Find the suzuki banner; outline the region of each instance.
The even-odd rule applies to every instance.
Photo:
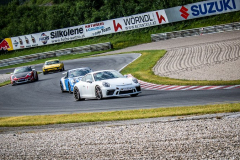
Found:
[[[167,9],[165,9],[169,22],[175,22],[180,21],[197,18],[215,15],[225,13],[236,11],[239,11],[240,9],[240,0],[208,0],[210,1],[205,1],[176,7]]]
[[[59,43],[92,37],[110,34],[120,32],[143,28],[174,22],[180,21],[214,15],[236,11],[240,11],[240,0],[208,0],[210,1],[205,1],[171,8],[167,9],[148,12],[125,17],[88,24],[72,27],[50,31],[43,32],[34,34],[12,37],[10,42],[6,41],[6,40],[1,42],[2,46],[8,50],[15,50],[46,45]]]

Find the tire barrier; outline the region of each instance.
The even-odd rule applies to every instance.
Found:
[[[169,32],[162,33],[156,34],[152,34],[151,37],[152,42],[156,42],[159,41],[164,40],[181,37],[195,36],[200,35],[216,33],[221,32],[231,31],[236,30],[240,30],[240,22],[234,22],[236,23],[222,24],[224,25],[209,26],[200,28],[196,28],[192,29],[184,30]]]
[[[49,58],[54,57],[63,56],[61,55],[77,54],[86,53],[96,51],[101,51],[105,50],[112,49],[112,46],[110,42],[105,42],[107,43],[102,43],[90,45],[83,46],[79,47],[69,48],[53,51],[46,52],[33,54],[24,56],[17,57],[6,59],[0,60],[0,67],[8,66],[18,64],[29,62],[36,60]]]

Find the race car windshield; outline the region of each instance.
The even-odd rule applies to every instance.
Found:
[[[109,79],[120,78],[124,78],[124,76],[118,72],[116,71],[102,71],[104,72],[99,72],[94,74],[93,76],[94,76],[95,81],[99,81]]]
[[[55,61],[49,61],[44,64],[48,65],[57,64],[60,62],[57,60]]]
[[[83,70],[77,70],[71,71],[69,75],[71,75],[69,77],[71,78],[81,76],[83,76],[90,72],[90,71],[86,69],[81,69]]]
[[[16,68],[14,71],[15,74],[20,73],[32,71],[33,70],[29,67],[24,67],[20,68]]]

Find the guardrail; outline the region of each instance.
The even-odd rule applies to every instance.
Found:
[[[78,54],[91,52],[96,51],[101,51],[105,50],[112,49],[112,46],[110,42],[105,42],[107,43],[102,43],[90,45],[83,46],[79,47],[69,48],[53,51],[46,52],[33,54],[29,55],[12,58],[0,60],[0,67],[24,63],[40,59],[50,58],[52,57],[56,57],[64,55],[73,54]]]
[[[156,34],[152,34],[151,37],[152,42],[156,42],[159,41],[164,40],[181,37],[185,37],[192,36],[208,34],[222,32],[237,30],[240,30],[240,22],[236,22],[234,23],[225,24],[221,25],[209,26],[200,28],[196,28],[192,29],[184,30],[169,32],[162,33]]]

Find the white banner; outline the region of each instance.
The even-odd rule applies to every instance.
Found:
[[[168,19],[164,10],[157,10],[159,11],[148,12],[141,14],[134,15],[127,17],[120,18],[112,20],[113,26],[115,32],[119,32],[142,28],[154,26],[162,24],[168,23]]]
[[[230,12],[239,11],[240,9],[240,0],[207,0],[209,1],[205,1],[191,4],[187,4],[187,5],[170,8],[165,10],[169,20],[169,22],[175,22],[180,21],[197,18],[209,16],[226,13]]]
[[[82,25],[80,26],[78,26],[67,28],[57,30],[47,31],[45,32],[28,35],[20,36],[11,38],[14,50],[40,46],[58,43],[62,43],[63,42],[76,40],[85,38],[84,26]]]
[[[85,33],[86,37],[93,37],[103,35],[114,33],[114,32],[111,21],[109,20],[107,21],[99,22],[88,24],[85,25]]]

